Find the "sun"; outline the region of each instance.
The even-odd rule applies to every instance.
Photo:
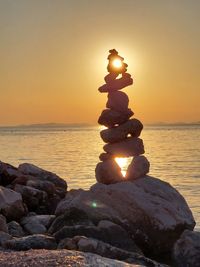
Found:
[[[121,68],[122,66],[122,61],[119,59],[114,59],[112,62],[113,67],[117,68]]]
[[[126,158],[115,158],[115,160],[121,169],[121,172],[124,177],[126,175],[126,171],[128,162],[128,159]]]

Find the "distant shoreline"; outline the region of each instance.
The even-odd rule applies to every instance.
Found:
[[[20,128],[26,129],[45,128],[75,128],[94,127],[99,126],[98,124],[80,123],[42,123],[40,124],[14,125],[0,125],[0,129],[10,129],[17,128],[22,129]],[[200,122],[184,123],[185,122],[171,123],[167,123],[161,122],[159,123],[148,123],[143,125],[145,126],[149,126],[166,127],[183,126],[183,127],[188,126],[186,127],[195,126],[200,126]]]

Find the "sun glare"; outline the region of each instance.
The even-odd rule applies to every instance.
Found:
[[[126,158],[115,158],[115,160],[121,169],[121,172],[124,177],[126,175],[126,171],[128,162],[128,159]]]
[[[121,68],[122,66],[122,61],[119,59],[114,59],[112,63],[112,65],[116,68]]]

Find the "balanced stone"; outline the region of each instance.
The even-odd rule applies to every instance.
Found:
[[[110,73],[104,77],[104,79],[106,83],[107,85],[107,83],[111,83],[111,82],[115,81],[116,77],[117,79],[118,74],[116,73]],[[102,85],[100,88],[103,87]]]
[[[122,141],[117,143],[114,143],[106,144],[103,148],[105,152],[115,155],[115,157],[123,157],[138,156],[145,153],[142,139],[135,137],[128,137],[128,138]]]
[[[108,109],[104,109],[106,110],[103,110],[99,118],[98,123],[107,127],[112,127],[116,125],[117,124],[119,125],[125,122],[134,114],[132,110],[128,108],[126,112],[121,112],[114,110]]]
[[[111,73],[104,77],[106,82],[107,83],[97,89],[101,92],[111,92],[120,90],[127,86],[132,85],[133,83],[133,79],[132,79],[130,74],[126,73],[122,74],[122,78],[116,79],[116,74]]]
[[[106,104],[106,107],[117,111],[123,112],[127,112],[129,102],[129,98],[128,97],[125,93],[120,91],[116,91],[108,94],[108,100]]]
[[[101,153],[99,157],[99,158],[101,161],[105,161],[108,160],[113,159],[113,155],[112,155],[108,153]]]
[[[123,180],[123,178],[120,167],[118,165],[113,158],[112,160],[108,160],[103,162],[99,162],[96,167],[95,172],[96,178],[99,183],[109,184],[118,182]]]
[[[132,136],[136,137],[140,137],[139,136],[143,128],[143,126],[141,122],[139,120],[135,119],[131,119],[124,123],[119,126],[113,128],[102,130],[100,133],[102,140],[107,143],[112,143],[121,141],[125,139],[126,139],[129,134]]]
[[[126,179],[129,180],[133,180],[144,176],[149,172],[150,164],[146,157],[144,156],[138,156],[134,157],[127,170],[126,175]]]

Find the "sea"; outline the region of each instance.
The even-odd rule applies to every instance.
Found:
[[[11,164],[15,166],[25,162],[31,163],[47,170],[55,173],[67,181],[69,189],[76,189],[80,188],[87,189],[96,182],[95,177],[95,167],[99,160],[98,155],[103,152],[103,143],[99,134],[101,127],[97,126],[74,125],[68,126],[55,126],[19,127],[0,127],[0,160]],[[149,125],[145,126],[141,136],[143,140],[145,148],[145,155],[148,159],[151,165],[149,175],[153,176],[168,182],[173,186],[183,195],[192,211],[196,222],[196,230],[200,232],[200,124],[195,125]],[[131,159],[121,162],[123,171],[125,171]]]

